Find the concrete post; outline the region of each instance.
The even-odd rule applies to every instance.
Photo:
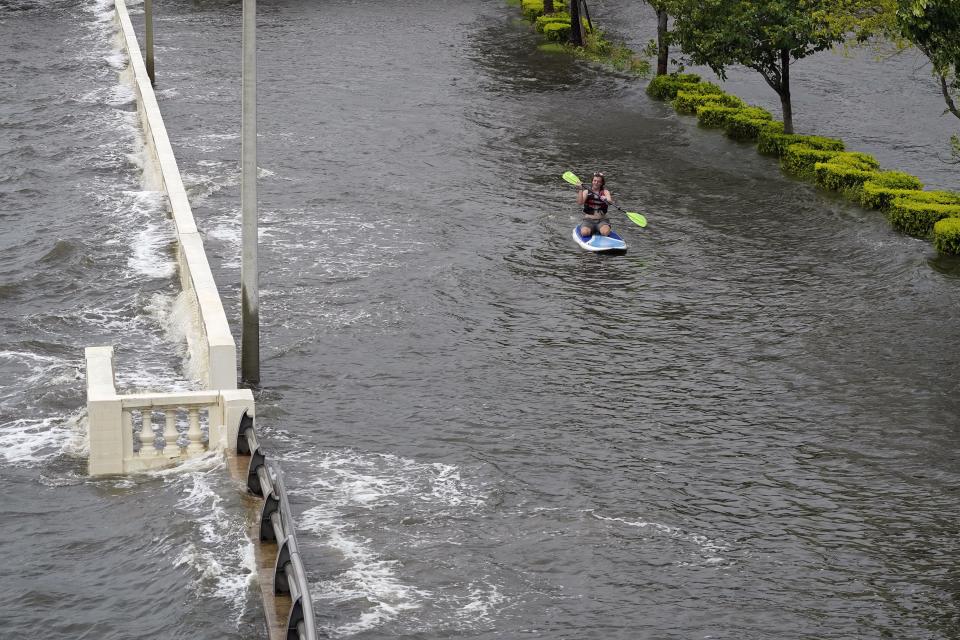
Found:
[[[154,47],[153,19],[152,0],[144,0],[145,24],[146,58],[145,65],[151,85],[155,85]]]
[[[238,390],[228,390],[220,392],[220,408],[222,420],[222,425],[218,425],[217,441],[217,447],[235,453],[240,422],[245,411],[251,418],[255,418],[255,406],[252,392],[248,389],[240,389]],[[210,439],[210,448],[214,449],[214,435],[211,430]]]
[[[256,150],[256,45],[255,38],[256,16],[256,0],[243,0],[242,11],[242,125],[241,196],[242,221],[241,312],[241,378],[246,382],[256,384],[260,381],[259,362],[259,309],[257,248],[258,232],[256,182],[257,177]]]
[[[121,399],[116,394],[114,380],[113,347],[90,347],[85,349],[89,451],[88,470],[89,475],[119,474],[124,472],[124,443]]]

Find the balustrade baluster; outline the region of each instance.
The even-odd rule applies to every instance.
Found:
[[[165,418],[165,428],[163,433],[164,445],[163,454],[168,458],[179,457],[181,452],[178,442],[179,433],[177,429],[177,410],[172,408],[168,408],[164,410]]]
[[[140,435],[140,457],[155,457],[157,453],[155,442],[156,436],[153,427],[152,409],[146,408],[140,410],[142,425]]]
[[[202,432],[200,428],[199,411],[199,407],[189,407],[189,424],[188,437],[190,442],[187,448],[188,453],[192,455],[202,453],[205,449],[202,442]]]

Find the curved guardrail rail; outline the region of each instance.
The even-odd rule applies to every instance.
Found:
[[[256,436],[253,419],[246,413],[242,416],[237,439],[237,454],[251,456],[247,474],[247,487],[250,492],[263,498],[264,502],[259,518],[259,538],[261,542],[274,542],[279,546],[274,569],[274,595],[290,595],[291,605],[286,625],[287,640],[317,640],[315,621],[306,576],[296,538],[293,519],[281,473],[277,465],[268,462],[265,454]]]

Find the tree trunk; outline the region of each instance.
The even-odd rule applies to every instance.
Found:
[[[657,9],[658,25],[657,29],[658,49],[657,75],[666,75],[668,71],[669,46],[667,40],[668,15],[665,9]]]
[[[543,14],[552,14],[555,10],[553,0],[544,0],[543,4],[544,8]]]
[[[584,46],[584,38],[582,22],[580,16],[580,0],[570,0],[571,29],[570,36],[570,43],[575,46],[580,47]]]
[[[781,80],[779,94],[781,102],[784,128],[784,132],[788,134],[794,133],[792,117],[792,107],[790,89],[790,78],[789,74],[790,58],[790,50],[785,48],[780,50],[781,66]]]

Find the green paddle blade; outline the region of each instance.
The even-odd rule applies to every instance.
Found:
[[[635,212],[625,211],[625,215],[633,222],[639,226],[643,227],[647,226],[647,222],[644,216],[640,214]]]
[[[566,171],[562,176],[563,179],[569,183],[576,185],[581,184],[581,180],[574,174],[570,171]]]

